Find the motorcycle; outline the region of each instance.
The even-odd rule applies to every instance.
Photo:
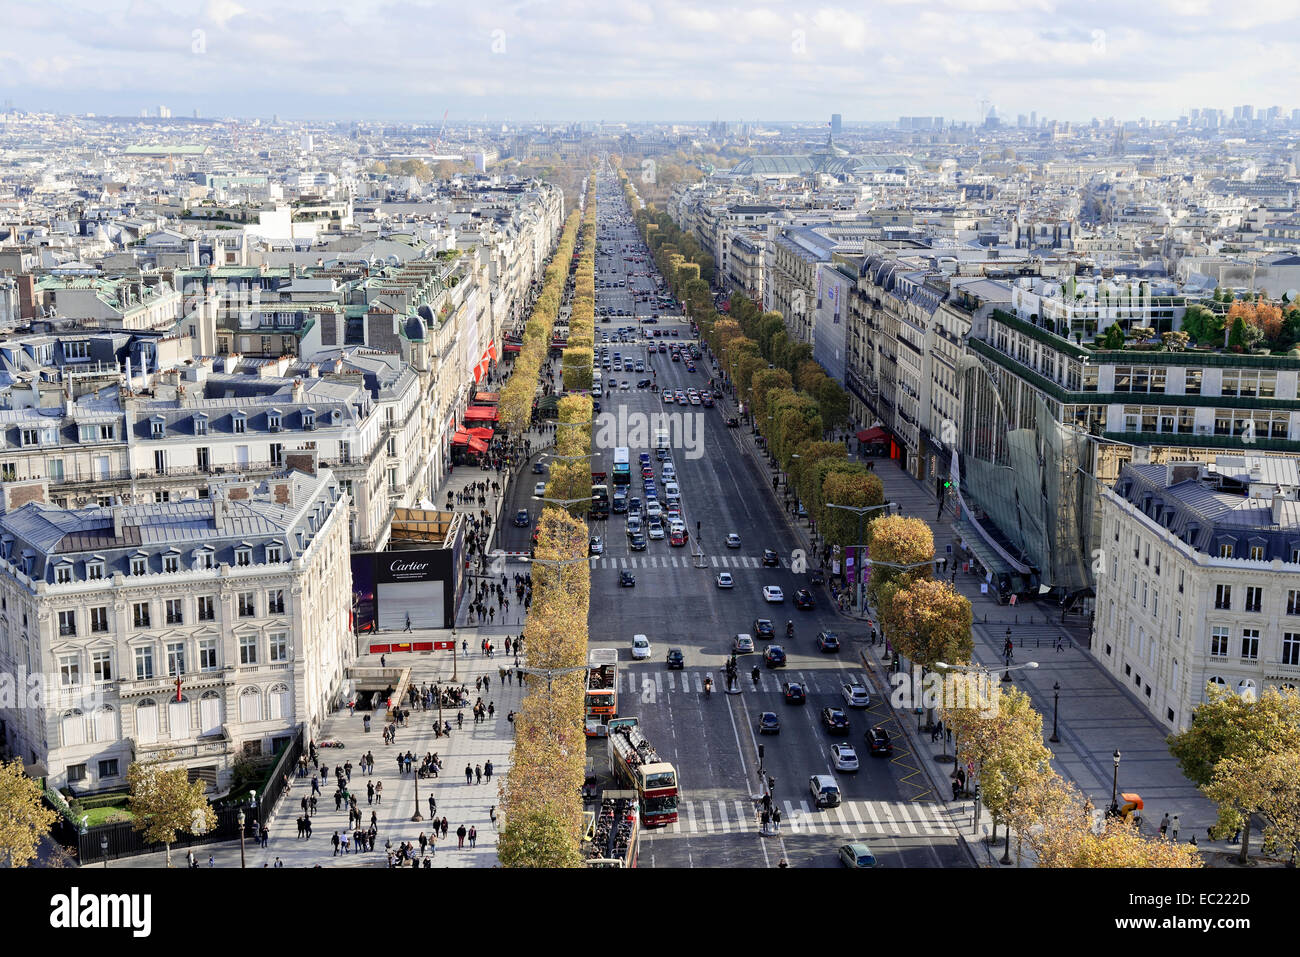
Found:
[[[756,689],[758,687],[760,679],[760,673],[759,669],[756,665],[752,670],[751,675],[752,681]]]
[[[793,639],[794,635],[794,628],[792,622],[787,623],[786,635],[787,639]]]
[[[706,696],[711,695],[713,684],[711,675],[705,677],[703,684],[704,692]]]

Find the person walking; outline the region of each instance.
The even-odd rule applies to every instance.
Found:
[[[376,804],[382,804],[382,787],[383,789],[382,781],[376,782],[375,788]]]
[[[468,785],[473,783],[473,769],[471,765],[467,764],[465,771],[466,783]]]
[[[487,781],[490,782],[492,777],[493,767],[491,760],[487,760],[484,765],[484,775]]]
[[[469,828],[468,835],[469,843],[471,848],[476,847],[476,842],[477,834],[476,827],[472,826]]]
[[[331,839],[331,843],[333,846],[333,856],[338,856],[340,852],[341,841],[339,832],[336,829]]]
[[[482,766],[480,765],[475,765],[475,771],[476,783],[481,783],[483,775]]]
[[[467,830],[463,824],[457,828],[456,832],[458,839],[458,849],[463,849],[465,840],[467,835]]]
[[[367,802],[368,806],[373,804],[375,793],[375,787],[373,781],[368,781],[366,790],[367,792]]]
[[[1162,837],[1166,836],[1170,822],[1170,815],[1166,812],[1160,821],[1159,832]]]
[[[441,820],[441,830],[444,840],[446,839],[449,831],[449,823],[444,814]]]

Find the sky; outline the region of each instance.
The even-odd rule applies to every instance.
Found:
[[[465,121],[822,121],[839,112],[846,123],[895,120],[902,114],[975,121],[991,105],[1013,121],[1019,112],[1075,121],[1098,117],[1174,119],[1192,107],[1300,107],[1300,0],[834,0],[830,3],[647,0],[104,0],[0,0],[0,99],[29,110],[130,115],[165,104],[174,114],[316,120]]]

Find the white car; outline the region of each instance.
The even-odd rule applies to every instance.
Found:
[[[854,772],[859,771],[859,759],[853,747],[846,743],[831,745],[830,752],[835,771]]]
[[[779,586],[771,585],[763,586],[763,595],[765,600],[770,603],[784,603],[784,596],[782,590]]]
[[[736,533],[731,533],[727,535],[725,543],[727,548],[733,548],[737,549],[741,547],[741,537]]]
[[[653,540],[660,540],[665,538],[666,533],[662,522],[657,520],[652,519],[648,527],[648,537]]]
[[[651,499],[646,506],[646,514],[648,518],[662,517],[663,513],[663,508],[657,500]]]
[[[643,634],[639,634],[634,636],[632,644],[632,658],[637,660],[651,658],[652,650],[651,645],[647,637]]]
[[[670,461],[664,461],[662,468],[662,478],[666,485],[669,481],[675,481],[676,476],[674,464]]]
[[[858,708],[866,708],[870,706],[870,698],[868,690],[864,685],[855,682],[842,685],[842,696],[848,706]]]
[[[539,482],[535,484],[534,491],[534,497],[541,498],[545,496],[546,488],[546,482]]]
[[[718,588],[722,588],[729,589],[735,586],[732,575],[728,572],[722,572],[718,574],[716,581]]]

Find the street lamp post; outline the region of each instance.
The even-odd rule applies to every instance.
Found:
[[[1005,665],[1004,674],[1001,679],[1002,682],[1009,682],[1012,680],[1010,676],[1010,666],[1012,654],[1012,632],[1009,626],[1006,632],[1006,643],[1004,649],[1004,655]]]
[[[414,776],[415,786],[415,811],[413,815],[410,819],[413,822],[419,822],[424,819],[420,811],[419,786],[418,784],[419,778],[419,774],[417,769]]]
[[[1120,765],[1121,757],[1121,753],[1117,748],[1113,754],[1113,771],[1112,802],[1106,814],[1111,817],[1118,816],[1119,812],[1117,785],[1118,769]]]
[[[857,540],[859,544],[852,546],[862,550],[863,517],[871,512],[883,509],[888,510],[895,507],[895,502],[886,502],[879,505],[860,507],[843,505],[832,503],[825,503],[824,507],[840,509],[856,513],[858,518]],[[859,617],[865,617],[865,609],[864,592],[865,584],[862,573],[861,551],[859,551],[859,560],[857,572],[857,602],[860,613]]]
[[[244,811],[241,807],[237,814],[237,822],[239,827],[240,837],[241,869],[246,867],[245,850],[245,835],[244,831],[246,818]]]
[[[101,851],[101,855],[104,862],[104,868],[107,869],[108,865],[108,840],[106,835],[101,835],[99,844]]]
[[[1060,686],[1059,681],[1054,683],[1053,689],[1054,695],[1053,732],[1048,741],[1054,743],[1059,743],[1058,728],[1059,699]]]

